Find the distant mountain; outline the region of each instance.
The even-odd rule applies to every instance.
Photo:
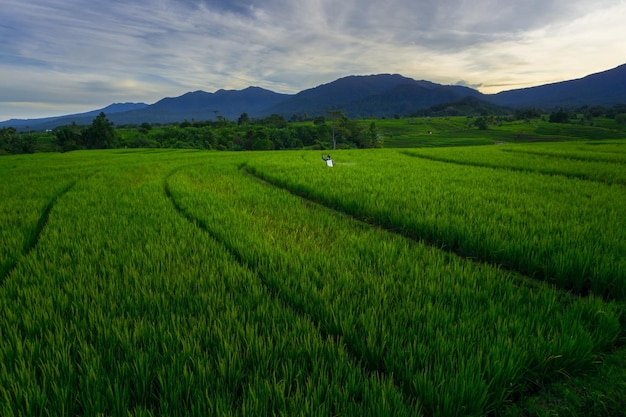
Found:
[[[326,114],[328,110],[341,110],[349,117],[387,117],[428,112],[432,114],[482,114],[486,112],[502,114],[502,105],[510,109],[532,107],[549,111],[559,107],[570,108],[586,105],[603,105],[626,104],[626,64],[616,68],[579,79],[486,95],[468,87],[443,85],[423,80],[417,81],[398,74],[386,74],[346,77],[302,91],[294,95],[277,93],[258,87],[251,87],[241,90],[219,90],[214,93],[200,91],[190,92],[177,97],[165,98],[153,104],[137,103],[114,104],[105,108],[85,113],[51,118],[0,122],[0,126],[11,126],[21,129],[44,130],[75,122],[80,125],[90,124],[95,116],[103,110],[115,125],[150,123],[165,123],[198,120],[213,120],[219,116],[235,121],[243,112],[254,118],[278,114],[290,119],[292,115],[313,117]]]
[[[290,95],[277,93],[257,87],[249,87],[243,90],[219,90],[214,93],[209,93],[202,91],[191,92],[175,98],[165,98],[146,108],[132,114],[119,114],[110,119],[118,124],[123,123],[136,123],[138,115],[143,121],[152,122],[170,122],[188,120],[205,120],[214,119],[218,116],[231,120],[235,120],[244,112],[250,115],[257,114],[263,110],[287,99]]]
[[[41,119],[21,120],[12,120],[0,122],[0,126],[11,126],[23,131],[27,127],[33,130],[42,130],[51,129],[74,122],[80,125],[92,124],[93,118],[101,112],[105,113],[108,119],[116,125],[150,123],[162,123],[181,122],[185,120],[209,120],[220,116],[233,121],[245,112],[251,115],[260,113],[263,109],[273,106],[291,96],[286,94],[277,93],[257,87],[249,87],[243,90],[219,90],[214,93],[209,93],[202,91],[189,92],[178,97],[164,98],[151,105],[140,103],[115,104],[105,108],[79,114]]]
[[[381,74],[368,76],[348,76],[320,86],[302,91],[280,103],[268,109],[263,113],[270,114],[304,114],[315,115],[324,114],[325,111],[340,108],[344,110],[347,104],[360,100],[372,95],[379,94],[402,85],[406,85],[417,81],[399,75]]]
[[[437,104],[425,109],[421,109],[413,113],[410,113],[411,116],[420,117],[432,117],[455,116],[474,116],[503,115],[510,114],[510,109],[505,107],[496,105],[479,98],[470,96],[466,96],[461,99],[449,102]]]
[[[525,107],[534,107],[547,110],[552,110],[560,107],[569,108],[587,105],[593,106],[598,105],[609,106],[626,103],[626,63],[613,69],[594,74],[578,79],[539,86],[502,92],[489,97],[489,101],[499,105],[518,108]]]
[[[396,74],[382,74],[378,75],[344,77],[330,83],[303,91],[271,108],[264,110],[264,115],[275,113],[288,117],[292,115],[301,115],[316,116],[323,115],[329,110],[341,110],[349,117],[380,117],[406,113],[435,104],[460,98],[468,95],[473,96],[482,96],[479,92],[466,87],[454,86],[445,86],[423,80],[418,81]]]
[[[90,124],[95,116],[97,116],[100,112],[104,112],[108,117],[115,114],[139,110],[148,107],[148,104],[142,103],[115,103],[103,108],[82,113],[53,117],[34,119],[12,119],[0,123],[0,127],[13,127],[19,130],[24,130],[29,129],[42,131],[64,125],[74,122],[79,125]]]
[[[444,86],[423,81],[419,81],[414,83],[401,85],[379,94],[371,95],[360,100],[355,101],[346,105],[346,114],[351,117],[365,117],[369,116],[380,117],[389,117],[397,115],[406,115],[419,110],[435,105],[447,102],[459,100],[466,97],[482,98],[484,96],[477,91],[469,88],[458,86]]]

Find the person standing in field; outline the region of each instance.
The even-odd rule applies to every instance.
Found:
[[[333,162],[331,158],[331,155],[329,154],[325,157],[322,153],[322,159],[326,162],[327,166],[332,167],[333,167]]]

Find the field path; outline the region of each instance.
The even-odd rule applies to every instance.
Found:
[[[415,158],[419,158],[433,161],[472,167],[496,169],[509,171],[534,173],[590,181],[609,185],[613,184],[626,185],[626,177],[622,166],[623,162],[594,159],[588,159],[568,157],[548,153],[515,151],[507,149],[500,155],[521,155],[520,160],[525,154],[527,157],[544,158],[543,164],[534,164],[530,166],[516,165],[517,161],[514,157],[507,160],[503,160],[483,158],[479,160],[473,160],[469,157],[446,153],[447,150],[435,149],[423,150],[402,151],[399,153]],[[555,168],[545,161],[555,158],[581,166],[586,163],[588,169],[580,170],[575,167],[571,170]],[[481,153],[474,151],[472,157]]]
[[[70,191],[75,185],[77,181],[72,181],[53,196],[43,209],[34,229],[34,231],[24,243],[21,253],[15,257],[11,259],[5,264],[1,266],[0,271],[4,271],[0,276],[0,285],[8,278],[21,258],[26,256],[37,246],[40,237],[48,221],[50,213],[59,199]]]
[[[273,280],[268,277],[266,270],[260,268],[235,245],[230,244],[228,240],[223,238],[220,234],[215,232],[204,220],[196,217],[182,206],[172,194],[168,179],[180,169],[176,168],[165,177],[164,184],[165,194],[179,214],[225,248],[242,266],[255,273],[261,278],[261,282],[271,296],[276,300],[286,309],[312,323],[324,339],[330,338],[341,341],[345,345],[352,360],[356,366],[360,366],[367,375],[375,374],[390,377],[384,367],[376,366],[370,361],[363,357],[362,353],[351,344],[337,327],[332,328],[326,323],[316,318],[307,312],[302,305],[296,302]],[[407,391],[405,385],[397,384],[395,385],[403,394],[407,403],[411,403],[411,392]]]
[[[301,196],[249,174],[245,163],[224,163],[218,166],[200,165],[173,171],[165,179],[164,192],[180,215],[226,247],[240,264],[257,274],[270,294],[293,313],[312,322],[323,337],[338,341],[366,374],[391,379],[406,401],[422,403],[426,414],[436,416],[485,414],[499,408],[515,392],[532,379],[553,376],[556,369],[573,367],[594,349],[590,343],[597,336],[585,336],[589,330],[597,328],[572,319],[598,299],[582,300],[557,291],[545,284],[467,257],[459,257],[434,245],[427,245],[357,218],[352,215]],[[565,329],[565,323],[574,324],[578,329]]]

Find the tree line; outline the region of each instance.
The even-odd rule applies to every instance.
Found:
[[[103,112],[94,120],[92,125],[86,128],[74,124],[59,127],[54,130],[54,143],[62,151],[127,147],[180,148],[212,149],[219,150],[270,150],[312,148],[325,149],[331,147],[354,148],[382,147],[382,141],[374,122],[367,128],[357,121],[348,119],[342,112],[333,112],[329,118],[319,117],[309,123],[287,122],[282,116],[274,115],[260,119],[252,119],[245,112],[235,122],[219,117],[215,120],[195,121],[187,121],[165,125],[144,123],[138,126],[121,126],[116,129]]]
[[[243,112],[237,120],[231,120],[218,116],[213,120],[198,121],[194,120],[168,124],[114,125],[103,112],[97,115],[90,125],[67,124],[46,132],[19,132],[13,127],[0,127],[0,154],[15,154],[48,151],[59,151],[64,152],[83,149],[132,148],[189,148],[237,151],[242,150],[321,149],[348,148],[371,148],[384,146],[383,137],[373,121],[366,122],[347,118],[342,111],[328,111],[325,115],[306,120],[287,120],[281,115],[273,115],[263,118],[256,119]],[[619,125],[626,123],[626,105],[616,105],[611,107],[597,106],[585,106],[571,110],[560,109],[547,114],[539,109],[532,108],[518,109],[507,116],[490,116],[482,113],[472,124],[473,128],[484,129],[498,121],[527,120],[538,118],[555,123],[573,123],[594,126],[597,118],[612,119]]]

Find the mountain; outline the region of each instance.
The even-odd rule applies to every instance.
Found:
[[[460,100],[466,97],[483,98],[482,94],[477,91],[466,87],[456,86],[444,86],[423,81],[401,85],[379,94],[372,95],[345,105],[348,117],[366,117],[370,116],[381,117],[389,117],[397,115],[406,115],[419,110],[443,103]]]
[[[291,96],[278,93],[257,87],[249,87],[243,90],[219,90],[214,93],[209,93],[202,91],[190,92],[178,97],[170,98],[165,98],[139,111],[131,113],[118,114],[111,118],[116,124],[135,123],[140,119],[147,122],[170,122],[188,120],[204,120],[215,119],[218,115],[230,120],[236,120],[244,111],[250,115],[258,113],[267,108],[273,106]]]
[[[410,116],[421,117],[465,116],[474,116],[503,115],[510,114],[510,109],[487,102],[476,97],[468,96],[463,97],[463,98],[449,102],[437,104],[425,109],[421,109],[413,113],[409,113]]]
[[[305,90],[271,108],[265,110],[262,115],[279,114],[288,117],[295,114],[299,115],[318,116],[323,115],[329,110],[341,110],[349,117],[375,117],[392,116],[396,114],[403,114],[446,101],[450,101],[467,96],[482,96],[479,92],[466,87],[454,86],[445,86],[423,80],[418,81],[396,74],[380,74],[364,76],[349,76],[311,89]]]
[[[495,104],[516,108],[529,107],[534,107],[546,110],[553,110],[562,107],[566,108],[579,107],[585,105],[593,106],[597,105],[608,106],[626,103],[626,63],[613,69],[590,75],[583,78],[533,87],[502,92],[489,97],[489,101]]]
[[[9,126],[14,127],[19,130],[47,130],[74,122],[80,125],[87,125],[92,123],[94,117],[101,112],[105,113],[108,119],[116,125],[150,123],[163,123],[180,122],[186,120],[209,120],[220,116],[233,121],[246,111],[250,115],[259,113],[264,109],[273,106],[291,96],[286,94],[277,93],[257,87],[249,87],[242,90],[219,90],[214,93],[209,93],[202,91],[189,92],[178,97],[170,97],[162,99],[153,104],[136,103],[114,104],[104,108],[84,113],[40,119],[9,120],[4,122],[0,122],[0,127]]]
[[[312,117],[326,114],[330,110],[341,110],[349,117],[387,117],[428,112],[435,114],[457,113],[464,114],[481,114],[487,111],[500,114],[503,106],[510,109],[532,107],[549,111],[559,107],[572,108],[583,106],[626,104],[626,64],[616,68],[579,79],[486,95],[467,87],[452,85],[442,85],[423,80],[418,81],[398,74],[388,74],[349,76],[302,91],[294,95],[277,93],[258,87],[251,87],[241,90],[219,90],[214,93],[199,91],[189,92],[177,97],[168,97],[150,105],[143,103],[130,103],[116,104],[86,113],[42,119],[22,120],[11,120],[0,123],[0,127],[11,126],[20,129],[44,130],[75,122],[80,125],[90,124],[97,114],[104,112],[111,121],[118,125],[128,124],[180,122],[186,120],[213,120],[220,116],[235,121],[243,112],[256,119],[278,113],[288,119],[295,115]]]
[[[41,130],[53,129],[58,126],[74,123],[81,125],[90,124],[95,116],[103,112],[108,116],[121,113],[140,110],[148,107],[148,104],[142,103],[115,103],[103,108],[82,113],[53,117],[34,119],[11,119],[0,123],[0,127],[13,127],[19,130],[25,130],[29,129],[43,131]]]

